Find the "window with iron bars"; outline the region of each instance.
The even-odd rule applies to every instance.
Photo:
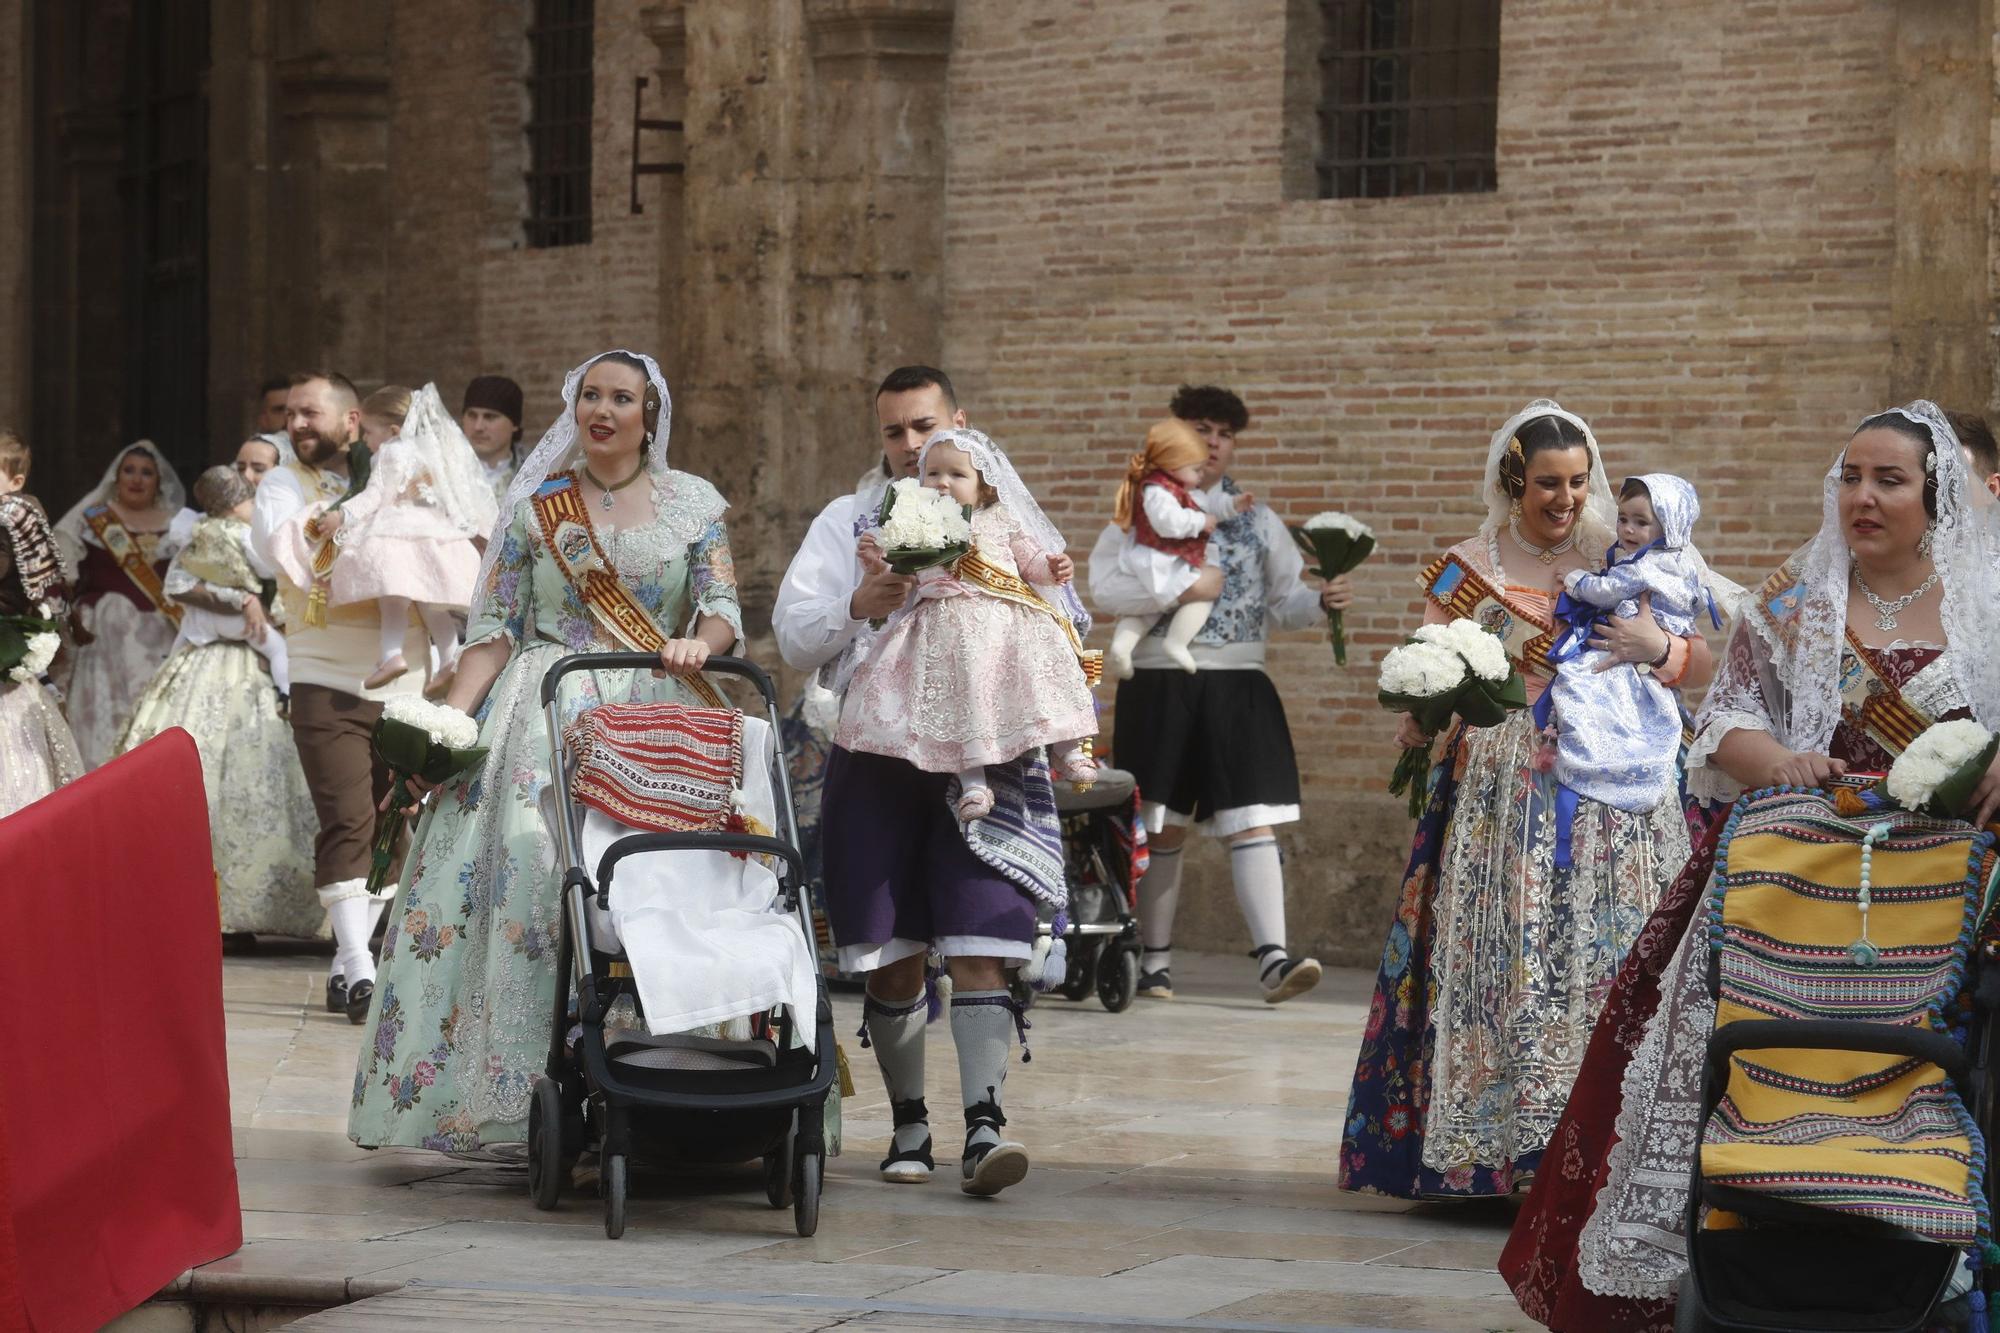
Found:
[[[591,176],[594,83],[593,68],[594,0],[535,0],[533,23],[528,32],[531,59],[529,76],[530,116],[526,129],[529,152],[527,181],[528,213],[524,223],[527,245],[537,248],[584,244],[591,240]]]
[[[1495,147],[1499,60],[1500,0],[1321,0],[1318,192],[1321,198],[1380,197],[1490,191],[1496,189]]]

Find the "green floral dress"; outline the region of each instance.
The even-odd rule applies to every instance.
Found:
[[[485,589],[482,615],[468,627],[468,646],[504,636],[515,649],[481,710],[481,744],[491,748],[486,762],[466,779],[438,791],[420,820],[388,932],[354,1084],[348,1136],[363,1146],[404,1145],[461,1153],[524,1139],[532,1080],[545,1066],[557,977],[560,879],[555,844],[540,814],[539,799],[551,780],[551,754],[538,692],[546,670],[564,654],[618,649],[580,600],[540,535],[530,501],[514,511]],[[656,484],[655,520],[623,532],[599,532],[613,566],[663,631],[675,635],[705,612],[741,628],[733,566],[722,517],[726,504],[710,484],[689,474],[668,471]],[[565,678],[561,696],[566,717],[603,702],[696,700],[677,683],[642,670],[581,673]]]

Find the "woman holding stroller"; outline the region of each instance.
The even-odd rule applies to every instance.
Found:
[[[362,1146],[403,1145],[460,1153],[525,1139],[532,1083],[546,1062],[557,969],[560,908],[556,853],[537,807],[552,765],[538,694],[546,668],[568,653],[626,651],[636,632],[658,644],[662,670],[678,679],[666,689],[683,702],[702,702],[685,681],[740,640],[740,614],[720,495],[710,483],[667,466],[670,395],[653,358],[612,350],[574,369],[563,385],[564,410],[516,473],[483,562],[449,706],[480,715],[485,762],[437,792],[417,824],[397,916],[382,944],[381,970],[356,1076],[348,1134]],[[579,672],[564,705],[575,713],[604,702],[657,701],[660,671]],[[612,573],[612,583],[584,578],[596,568]]]
[[[1885,772],[1910,737],[1934,722],[1970,717],[1991,730],[2000,725],[2000,592],[1962,450],[1951,426],[1933,403],[1920,401],[1864,419],[1824,477],[1822,523],[1814,539],[1785,562],[1743,605],[1685,761],[1691,795],[1730,802],[1743,790],[1783,785],[1816,787],[1847,771]],[[1714,1019],[1706,981],[1707,950],[1688,925],[1710,884],[1720,825],[1697,845],[1631,949],[1589,1043],[1574,1094],[1551,1138],[1542,1170],[1499,1265],[1524,1311],[1553,1329],[1612,1333],[1673,1327],[1673,1295],[1686,1265],[1682,1234],[1698,1115],[1703,1050]],[[1976,791],[1979,824],[2000,808],[1999,761]]]

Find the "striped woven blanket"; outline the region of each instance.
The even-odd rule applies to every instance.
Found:
[[[1836,1020],[1921,1027],[1944,1033],[1964,980],[1970,939],[1993,858],[1991,834],[1894,809],[1843,815],[1820,793],[1777,790],[1746,797],[1731,815],[1717,859],[1706,928],[1720,964],[1716,1030],[1742,1020]],[[1965,1246],[1992,1234],[1984,1200],[1985,1145],[1955,1088],[1937,1065],[1907,1057],[1846,1050],[1757,1049],[1733,1055],[1722,1100],[1704,1125],[1699,1161],[1706,1181],[1777,1199],[1885,1222],[1942,1243]]]
[[[1039,750],[1006,764],[988,766],[987,775],[995,798],[992,813],[963,827],[967,845],[977,857],[1021,888],[1038,905],[1059,913],[1068,903],[1061,825],[1048,764]]]
[[[605,704],[580,715],[563,734],[578,766],[572,781],[572,798],[628,826],[658,831],[709,832],[742,828],[739,812],[743,773],[743,716],[735,710],[666,703]]]

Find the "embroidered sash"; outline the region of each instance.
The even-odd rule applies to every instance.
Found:
[[[658,654],[669,639],[620,578],[599,541],[574,477],[548,479],[538,489],[530,501],[546,546],[585,607],[614,641],[631,650]],[[703,676],[684,677],[684,684],[706,704],[720,709],[729,706]]]
[[[1842,655],[1839,686],[1843,709],[1860,728],[1892,755],[1900,755],[1935,720],[1911,704],[1877,666],[1874,651],[1862,645],[1849,630],[1846,635],[1846,650]]]
[[[1419,577],[1426,597],[1455,618],[1469,618],[1501,638],[1510,659],[1523,674],[1551,675],[1549,654],[1555,638],[1555,625],[1534,618],[1507,602],[1491,582],[1455,552],[1448,552],[1428,566]]]
[[[305,525],[303,534],[308,545],[311,583],[302,620],[306,626],[317,628],[326,626],[331,574],[338,548],[333,536],[316,536],[316,518]],[[338,477],[296,460],[287,467],[299,480],[308,504],[318,501],[331,501],[336,505],[353,489],[351,480],[341,485],[337,493],[328,484],[329,477]]]
[[[1103,661],[1102,651],[1086,649],[1075,626],[1069,618],[1045,600],[1024,579],[993,564],[980,555],[975,547],[967,551],[952,567],[956,576],[987,594],[1047,615],[1060,626],[1078,658],[1087,684],[1093,687],[1101,680]]]
[[[182,609],[167,598],[160,576],[147,559],[133,536],[118,519],[107,503],[86,510],[83,518],[104,548],[130,580],[162,615],[178,626],[182,617]]]

